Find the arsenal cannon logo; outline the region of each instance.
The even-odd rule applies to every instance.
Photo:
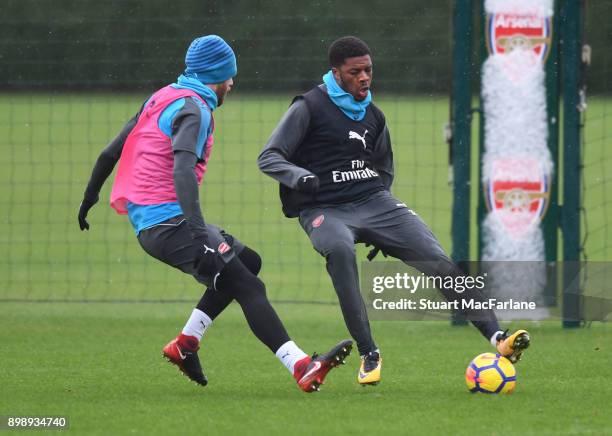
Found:
[[[535,158],[508,158],[504,159],[497,159],[492,162],[490,177],[485,186],[486,203],[489,211],[495,215],[501,224],[510,235],[517,238],[521,236],[539,223],[545,214],[548,206],[550,194],[550,175],[546,174],[541,163]]]
[[[542,62],[545,62],[550,50],[552,30],[551,19],[535,15],[523,14],[517,14],[499,13],[497,14],[489,14],[487,18],[486,28],[487,34],[486,38],[488,51],[490,55],[508,53],[514,50],[520,49],[525,50],[532,50]]]

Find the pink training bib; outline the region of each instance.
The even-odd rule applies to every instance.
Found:
[[[196,97],[207,106],[205,101],[196,92],[186,89],[178,89],[171,86],[166,86],[158,91],[150,98],[139,117],[136,125],[127,138],[122,151],[117,172],[111,192],[111,206],[120,214],[127,214],[127,203],[131,202],[139,205],[151,205],[176,202],[177,198],[174,186],[173,173],[174,158],[171,139],[159,129],[158,122],[162,113],[172,102],[185,97]],[[198,162],[195,168],[198,184],[201,184],[207,165],[213,145],[214,120],[211,113],[212,130],[205,145],[204,161]]]

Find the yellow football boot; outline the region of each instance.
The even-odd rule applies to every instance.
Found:
[[[382,359],[378,351],[373,351],[361,357],[361,363],[358,375],[358,383],[363,386],[368,385],[377,385],[380,381],[381,377]]]
[[[530,334],[525,330],[518,330],[511,335],[508,335],[508,329],[504,333],[499,335],[497,339],[497,349],[500,354],[510,360],[513,364],[519,361],[524,350],[530,346]]]

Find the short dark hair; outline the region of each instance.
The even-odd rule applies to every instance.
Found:
[[[339,67],[344,64],[344,62],[347,58],[363,56],[371,54],[368,45],[362,40],[353,36],[345,36],[336,40],[330,45],[328,53],[329,62],[331,67]]]

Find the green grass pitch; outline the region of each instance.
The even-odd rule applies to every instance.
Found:
[[[360,388],[355,381],[359,358],[351,356],[344,367],[333,371],[319,394],[303,395],[277,360],[253,337],[235,303],[215,323],[204,340],[202,354],[211,385],[203,389],[191,384],[161,358],[161,347],[179,331],[201,291],[193,280],[154,261],[141,250],[126,219],[115,215],[108,206],[109,182],[90,216],[91,232],[81,233],[76,222],[77,207],[94,161],[101,148],[139,107],[144,95],[86,94],[1,94],[0,99],[0,211],[4,230],[0,236],[0,342],[3,353],[0,369],[0,415],[67,415],[73,432],[91,434],[243,433],[248,434],[366,433],[395,434],[612,434],[609,406],[612,390],[607,371],[612,357],[612,331],[609,325],[596,323],[585,329],[564,332],[557,321],[525,324],[533,335],[533,345],[517,368],[518,382],[515,394],[501,397],[469,394],[462,377],[471,358],[492,348],[472,327],[452,328],[445,322],[372,322],[374,334],[384,356],[383,382],[376,388]],[[347,335],[322,258],[315,253],[296,221],[282,218],[275,183],[258,172],[255,158],[290,101],[290,96],[246,96],[236,93],[216,114],[216,145],[201,197],[206,219],[219,224],[264,255],[262,278],[290,334],[307,352],[323,351]],[[393,139],[396,165],[395,194],[418,212],[432,228],[448,251],[450,247],[451,190],[448,183],[448,149],[442,138],[442,127],[449,115],[446,98],[386,98],[376,99],[387,117]],[[612,195],[607,187],[612,150],[609,146],[611,100],[591,101],[587,121],[585,160],[586,209],[590,227],[586,245],[591,260],[610,260],[612,245],[607,217],[612,216]],[[365,248],[359,247],[358,256],[365,259]]]
[[[1,414],[64,415],[69,418],[72,432],[94,434],[315,434],[439,434],[492,435],[515,434],[546,435],[569,434],[611,434],[612,426],[609,410],[612,386],[608,378],[612,354],[610,325],[597,324],[588,329],[562,331],[557,323],[528,324],[534,343],[517,367],[518,386],[511,396],[494,396],[468,393],[463,375],[471,358],[491,348],[472,327],[451,328],[446,322],[372,322],[373,332],[384,354],[383,382],[375,388],[361,388],[356,382],[358,358],[351,354],[346,365],[332,371],[320,393],[303,394],[276,358],[253,337],[235,303],[215,323],[205,335],[201,353],[210,382],[204,389],[191,383],[161,358],[161,347],[182,326],[190,304],[24,304],[4,303],[1,307],[2,376]],[[275,306],[293,338],[308,352],[324,350],[346,335],[339,310],[336,306],[279,304]]]

